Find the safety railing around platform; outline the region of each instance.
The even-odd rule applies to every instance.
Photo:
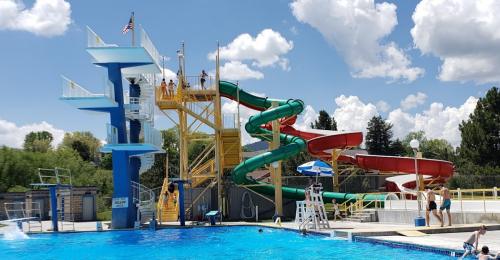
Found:
[[[107,135],[106,140],[107,144],[118,144],[118,133],[117,128],[108,123],[106,125],[106,129]]]
[[[145,48],[145,49],[158,66],[159,62],[159,53],[149,38],[147,34],[141,24],[140,29],[141,27],[141,46]]]
[[[152,209],[153,211],[154,207],[155,197],[153,191],[147,187],[139,183],[132,181],[131,180],[131,184],[133,189],[133,203],[137,205],[140,208],[145,208]]]
[[[183,90],[188,91],[212,90],[216,90],[216,81],[214,76],[207,76],[203,77],[199,76],[186,76],[185,85],[183,89]],[[203,84],[203,88],[202,85],[201,81],[202,78],[206,80]]]
[[[114,94],[114,85],[107,78],[103,77],[104,89],[104,94],[93,94],[65,77],[61,76],[62,79],[63,97],[69,98],[74,97],[78,97],[82,98],[87,97],[106,97],[114,102],[115,97]]]
[[[156,148],[161,150],[162,148],[162,136],[161,132],[157,130],[153,127],[147,123],[144,123],[144,134],[145,142],[150,144],[154,146]]]
[[[115,44],[105,44],[100,37],[87,26],[87,35],[88,41],[87,46],[90,47],[117,47],[117,45]]]
[[[222,114],[223,126],[224,129],[238,129],[238,114],[236,113],[228,113],[226,114]]]

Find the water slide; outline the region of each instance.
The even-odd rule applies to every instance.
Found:
[[[250,94],[242,90],[235,85],[229,82],[220,81],[219,86],[219,90],[221,95],[230,99],[235,100],[239,99],[240,104],[262,112],[259,114],[251,117],[245,126],[245,130],[253,137],[266,141],[273,141],[267,137],[262,134],[273,134],[270,130],[260,127],[271,121],[278,119],[282,120],[286,118],[295,116],[303,111],[304,107],[304,103],[300,100],[279,100],[257,97]],[[296,135],[281,133],[280,136],[281,147],[249,159],[234,168],[232,175],[235,184],[241,185],[264,184],[253,179],[245,177],[247,173],[252,172],[275,161],[283,160],[299,153],[308,146],[304,139]],[[357,195],[354,194],[328,192],[322,191],[323,200],[329,202],[334,199],[341,203]],[[305,199],[305,190],[301,189],[282,187],[282,193],[283,197],[292,199],[301,200]],[[255,186],[257,187],[249,187],[256,192],[273,196],[274,194],[274,186]],[[279,101],[279,107],[266,110],[271,107],[273,101]],[[369,196],[364,199],[371,200],[375,199],[375,196]],[[386,195],[381,195],[376,199],[383,200]],[[311,134],[311,136],[318,137],[323,136],[320,134]]]
[[[337,161],[352,163],[356,165],[360,168],[368,171],[375,170],[388,173],[405,174],[405,175],[390,177],[386,179],[386,190],[389,192],[397,192],[404,191],[409,192],[414,190],[416,186],[415,171],[415,159],[407,157],[385,156],[361,154],[357,154],[352,156],[340,155]],[[309,153],[315,157],[331,157],[331,153],[332,149],[357,146],[361,144],[363,140],[363,134],[360,132],[344,132],[317,130],[300,131],[296,130],[291,126],[295,123],[296,117],[283,120],[284,124],[280,125],[280,133],[298,136],[307,140],[307,149]],[[447,161],[419,158],[417,161],[417,167],[419,175],[423,175],[424,180],[424,184],[430,183],[434,179],[434,183],[445,182],[453,176],[453,164]],[[268,124],[261,126],[268,130],[272,130],[272,126]]]

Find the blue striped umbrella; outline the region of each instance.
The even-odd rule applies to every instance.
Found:
[[[326,163],[318,159],[318,160],[308,162],[301,165],[297,167],[297,171],[303,174],[309,175],[316,176],[316,183],[317,181],[318,176],[324,176],[333,177],[334,173],[331,167]]]

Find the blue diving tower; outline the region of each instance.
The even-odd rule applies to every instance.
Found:
[[[134,194],[134,189],[139,181],[139,174],[148,170],[154,164],[154,153],[165,152],[162,148],[162,134],[154,128],[153,105],[151,98],[154,93],[154,78],[156,73],[162,73],[159,64],[159,54],[142,27],[141,28],[141,45],[136,47],[120,47],[114,44],[106,44],[87,26],[88,42],[87,51],[92,57],[92,63],[97,66],[107,68],[108,75],[102,79],[103,89],[103,94],[93,94],[66,78],[62,76],[63,94],[61,100],[81,110],[91,112],[110,113],[110,124],[107,124],[107,142],[101,152],[112,153],[114,191],[113,202],[111,229],[133,228],[135,222],[140,220],[140,204]],[[128,90],[123,88],[122,79],[126,80],[129,84]],[[139,142],[140,138],[144,138],[144,143]],[[144,201],[151,201],[151,198],[145,198]],[[153,194],[147,192],[143,194]]]

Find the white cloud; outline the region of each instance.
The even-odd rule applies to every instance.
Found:
[[[164,71],[162,74],[155,74],[156,76],[156,85],[158,86],[160,85],[163,78],[163,73],[165,74],[166,83],[167,81],[168,83],[171,78],[176,83],[178,82],[177,77],[177,73],[172,71],[168,69],[164,69]]]
[[[293,26],[290,28],[290,32],[291,31],[293,35],[298,35],[298,31],[295,26]]]
[[[410,95],[400,102],[402,110],[404,111],[408,110],[412,108],[416,108],[419,105],[421,105],[425,103],[425,100],[427,96],[426,94],[418,92],[416,96],[412,94]]]
[[[251,70],[246,64],[241,63],[241,61],[232,61],[224,64],[220,69],[220,74],[222,79],[233,80],[239,80],[252,79],[250,78],[256,79],[260,79],[264,78],[264,74],[258,71]]]
[[[298,130],[304,131],[311,128],[310,127],[311,123],[318,119],[319,115],[315,111],[313,107],[309,105],[306,105],[306,108],[305,108],[302,116],[298,116],[296,123],[292,126]]]
[[[17,128],[16,124],[7,121],[0,118],[0,146],[3,145],[14,148],[22,148],[24,142],[25,136],[31,132],[45,131],[49,132],[53,135],[54,139],[52,144],[55,148],[60,143],[61,143],[64,137],[64,131],[56,128],[44,121],[42,123],[38,124],[25,125]]]
[[[443,109],[443,104],[435,102],[431,104],[428,110],[424,110],[423,114],[417,114],[414,116],[404,112],[400,109],[396,109],[390,113],[387,121],[393,124],[394,136],[401,139],[405,138],[408,133],[414,131],[425,131],[427,139],[444,139],[450,142],[452,145],[457,146],[460,144],[461,136],[458,126],[462,120],[468,120],[470,114],[474,112],[478,99],[473,97],[469,97],[464,104],[458,108],[452,107],[447,107]]]
[[[422,76],[425,72],[424,68],[411,67],[411,61],[403,49],[397,47],[394,42],[382,43],[383,39],[391,33],[397,24],[396,5],[384,2],[375,4],[373,0],[346,1],[342,0],[298,0],[290,4],[293,14],[298,21],[309,24],[320,32],[329,44],[333,45],[338,52],[342,55],[351,69],[351,76],[359,78],[371,78],[378,77],[389,78],[390,83],[401,79],[406,82],[411,82]]]
[[[423,0],[417,5],[412,17],[415,25],[411,30],[415,46],[424,54],[432,54],[444,61],[440,69],[438,79],[442,81],[458,81],[462,82],[473,81],[477,84],[481,84],[500,81],[500,33],[498,29],[500,25],[500,1],[443,0],[439,1]]]
[[[25,6],[23,2],[19,0],[0,0],[0,30],[21,30],[30,32],[36,35],[48,37],[61,35],[65,33],[72,22],[70,16],[71,12],[69,3],[63,0],[36,0],[36,1],[31,9],[25,9]]]
[[[239,36],[226,46],[220,47],[220,59],[234,61],[254,60],[252,65],[261,68],[268,66],[274,67],[277,63],[285,70],[288,70],[288,66],[283,68],[283,59],[282,55],[286,54],[293,49],[293,41],[288,41],[278,32],[276,32],[271,29],[265,29],[254,38],[250,35],[246,33]],[[211,52],[207,57],[211,60],[215,60],[216,52]]]
[[[390,105],[386,102],[382,100],[380,100],[377,104],[376,106],[378,110],[383,111],[381,112],[386,112],[390,109]]]
[[[338,107],[335,111],[333,116],[337,122],[338,130],[355,131],[362,131],[366,134],[367,122],[375,116],[378,116],[379,114],[376,107],[372,103],[365,104],[359,100],[358,96],[352,96],[346,97],[343,95],[334,99]]]

